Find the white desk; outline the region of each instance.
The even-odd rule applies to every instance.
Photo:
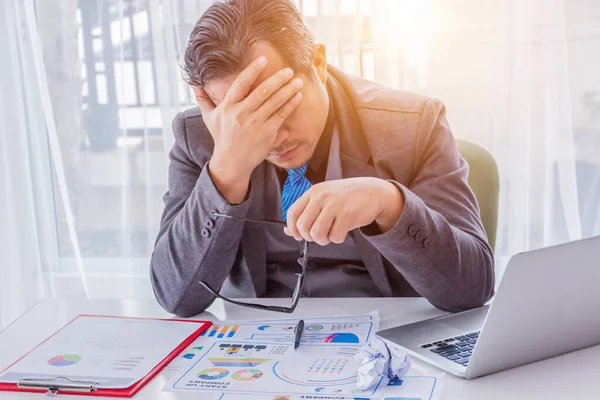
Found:
[[[582,399],[600,399],[600,346],[591,348],[470,381],[463,380],[446,373],[442,400],[464,400],[555,399],[565,400]],[[60,300],[48,300],[40,302],[0,333],[0,371],[77,315],[83,313],[131,316],[170,317],[155,301],[139,300],[97,300],[64,299]],[[301,317],[359,314],[367,313],[376,309],[380,312],[382,329],[436,316],[443,314],[423,299],[374,299],[302,299],[294,316]],[[235,320],[265,318],[275,318],[281,314],[225,305],[218,300],[206,313],[199,315],[201,319],[221,320],[226,319]],[[173,371],[165,371],[138,394],[136,399],[198,399],[197,394],[187,394],[162,392],[163,387],[172,375]],[[0,392],[0,399],[33,398],[44,398],[38,394],[15,394]],[[437,369],[414,359],[415,364],[439,373]],[[63,399],[93,399],[81,396],[64,396]],[[275,301],[271,299],[269,303],[288,304],[287,300]]]

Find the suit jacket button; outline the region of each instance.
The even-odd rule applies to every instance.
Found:
[[[414,236],[417,231],[417,228],[413,225],[412,224],[409,228],[408,233],[410,236]]]
[[[206,238],[210,237],[210,232],[207,228],[203,228],[201,231],[202,236]]]
[[[217,213],[218,211],[216,209],[212,209],[211,211],[210,209],[210,215],[209,213],[210,219],[215,220],[219,217],[218,216],[213,214],[213,213]]]
[[[417,233],[415,237],[415,240],[420,242],[421,241],[424,239],[424,235],[422,231],[421,231],[417,232]]]
[[[429,246],[431,243],[430,239],[428,238],[426,238],[423,243],[423,247],[425,248]]]
[[[215,224],[214,224],[213,220],[209,219],[205,221],[205,226],[208,228],[214,228]]]

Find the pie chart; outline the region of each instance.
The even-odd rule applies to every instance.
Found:
[[[231,376],[232,379],[240,381],[249,381],[253,380],[258,379],[263,376],[263,372],[259,370],[254,368],[249,368],[251,369],[245,369],[239,370],[233,373]]]
[[[211,369],[206,369],[201,371],[197,374],[200,379],[208,380],[212,380],[221,379],[225,377],[229,374],[228,370],[224,368],[209,368]]]
[[[78,355],[72,354],[66,354],[64,355],[60,355],[52,358],[47,361],[49,365],[58,367],[65,366],[69,366],[77,363],[81,361],[82,357]]]

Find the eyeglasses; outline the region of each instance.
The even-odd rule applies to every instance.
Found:
[[[200,283],[216,297],[227,302],[241,306],[259,309],[263,310],[287,313],[292,313],[298,304],[304,282],[304,278],[306,273],[308,261],[308,254],[309,242],[305,240],[299,242],[300,246],[301,257],[298,261],[301,266],[301,272],[296,274],[297,276],[297,282],[293,294],[291,307],[273,306],[251,303],[242,302],[230,299],[220,294],[206,282],[201,280]],[[236,217],[214,211],[211,211],[211,215],[231,219],[255,223],[274,224],[284,226],[288,225],[284,221],[267,219],[253,219]]]

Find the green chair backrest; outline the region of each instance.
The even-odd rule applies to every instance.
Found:
[[[484,226],[490,244],[493,250],[495,249],[498,215],[499,193],[499,175],[497,165],[492,155],[485,149],[471,142],[456,139],[459,151],[470,167],[469,171],[468,182],[476,197],[479,204],[482,222]]]

